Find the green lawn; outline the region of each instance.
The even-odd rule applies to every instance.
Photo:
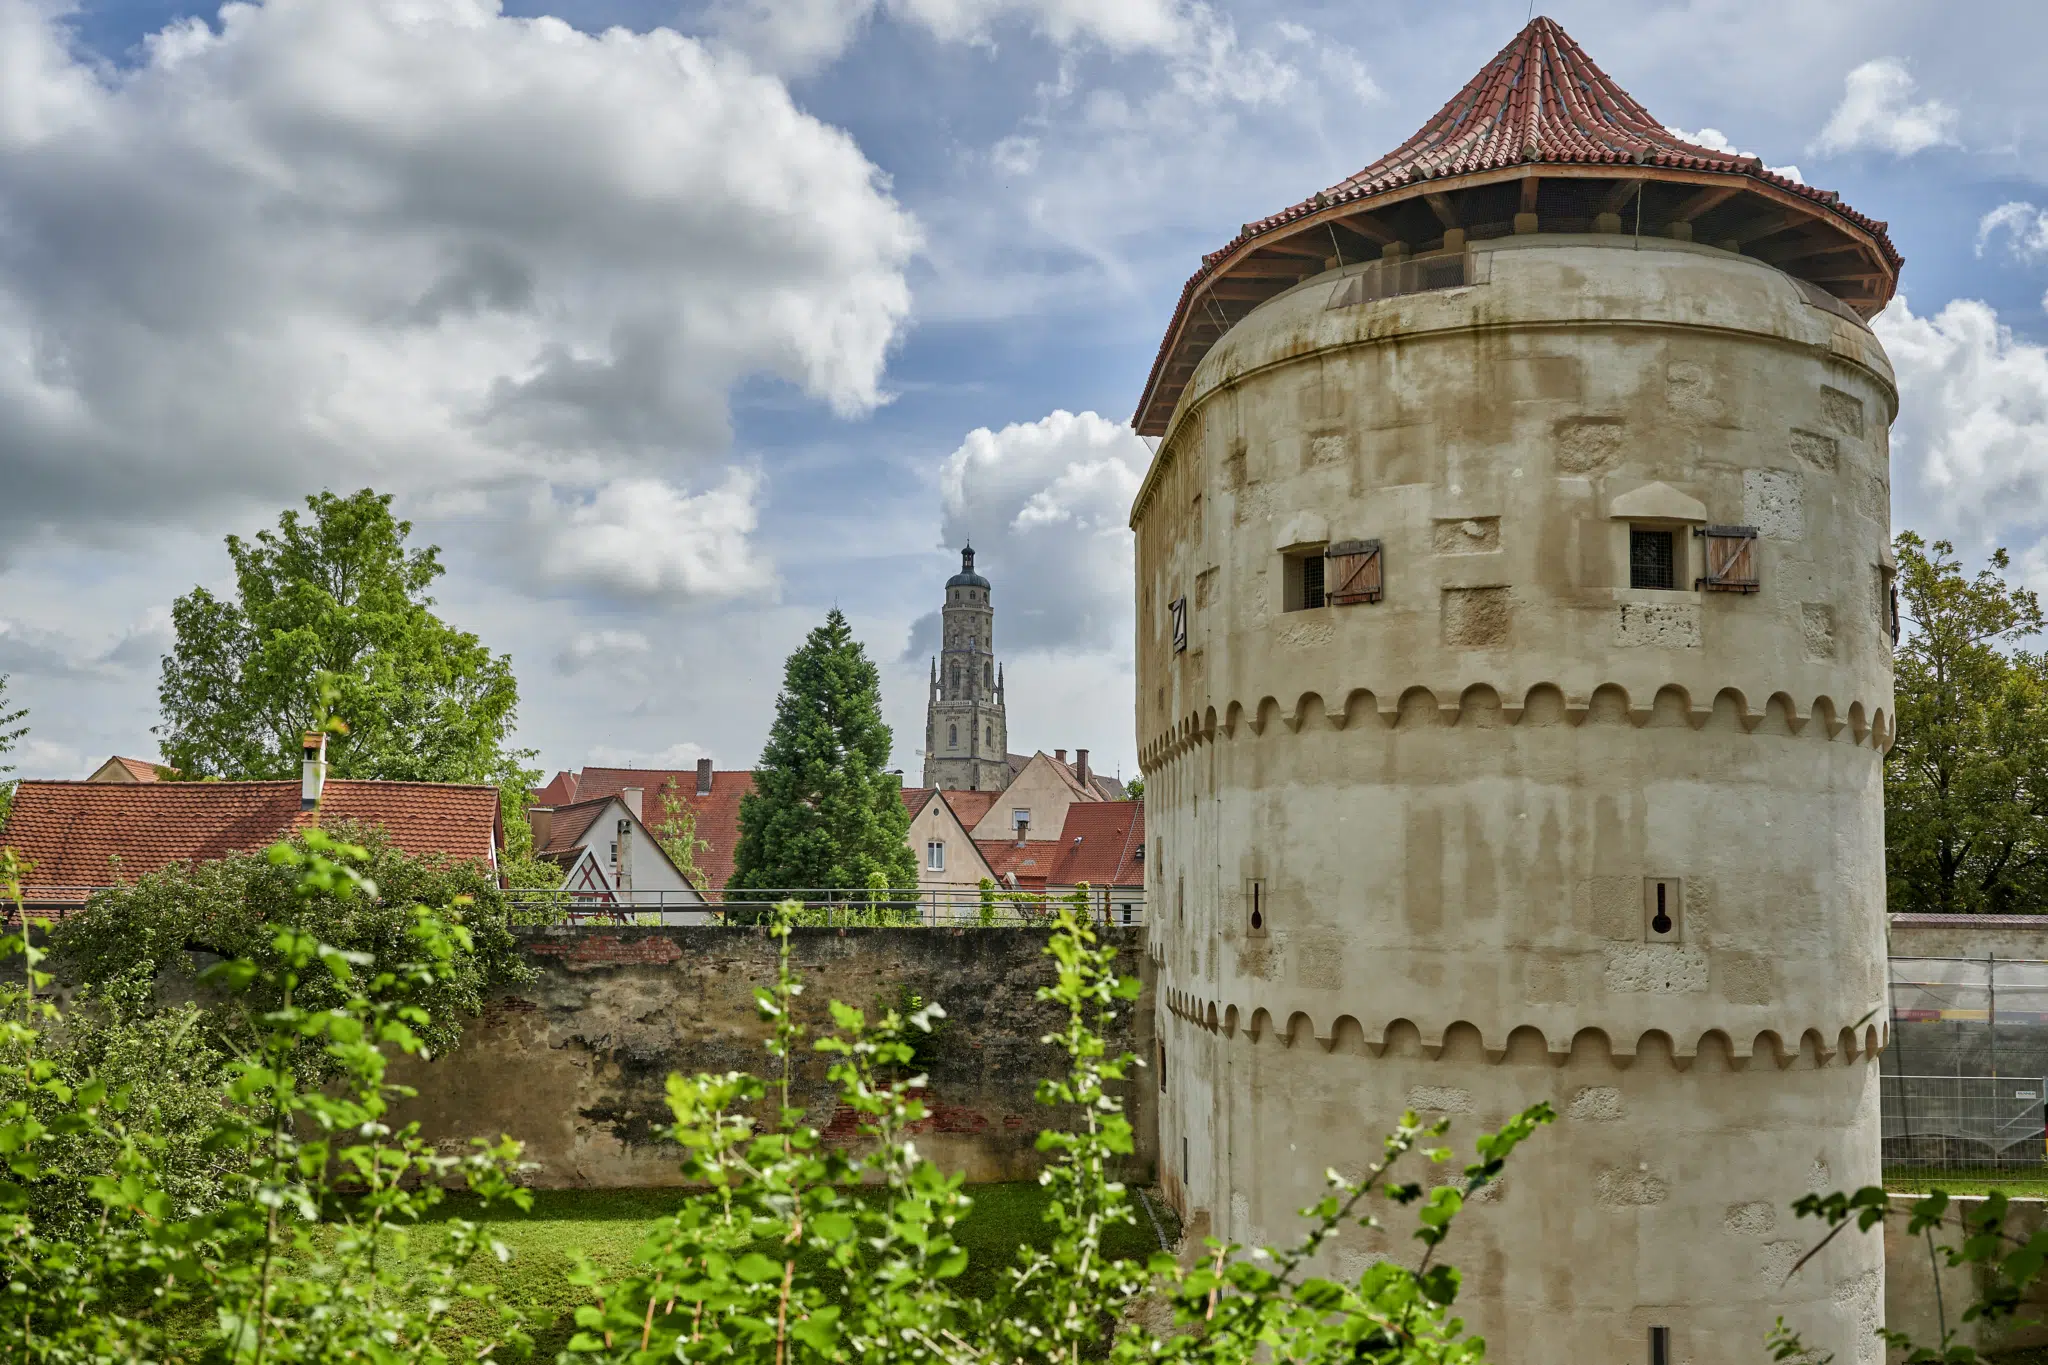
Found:
[[[524,1313],[536,1341],[535,1360],[551,1360],[572,1333],[574,1307],[587,1300],[567,1280],[573,1253],[580,1250],[601,1268],[617,1271],[627,1268],[655,1222],[676,1207],[680,1194],[672,1190],[581,1191],[536,1191],[531,1212],[507,1210],[488,1219],[492,1234],[513,1252],[509,1264],[479,1261],[475,1278],[497,1284],[503,1298]],[[1043,1244],[1049,1232],[1042,1219],[1047,1195],[1035,1182],[971,1186],[974,1208],[960,1226],[958,1238],[969,1251],[969,1265],[958,1282],[964,1295],[983,1298],[995,1289],[998,1275],[1023,1244]],[[1114,1228],[1107,1249],[1117,1257],[1143,1256],[1159,1248],[1154,1230],[1140,1206],[1138,1226]],[[476,1217],[475,1205],[452,1196],[438,1212],[450,1217]],[[1178,1235],[1170,1210],[1154,1195],[1150,1202],[1170,1242]],[[413,1234],[419,1241],[437,1235],[430,1224]]]

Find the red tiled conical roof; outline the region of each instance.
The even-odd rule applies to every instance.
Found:
[[[1227,246],[1204,257],[1202,266],[1188,282],[1133,424],[1144,434],[1162,434],[1178,390],[1161,382],[1169,363],[1206,350],[1209,342],[1189,343],[1182,335],[1192,304],[1218,280],[1244,264],[1248,253],[1280,247],[1282,239],[1384,201],[1428,199],[1432,194],[1506,180],[1550,175],[1599,176],[1609,167],[1617,178],[1712,186],[1715,177],[1741,177],[1732,184],[1754,197],[1781,203],[1804,201],[1811,215],[1832,221],[1869,249],[1878,285],[1854,306],[1867,315],[1887,301],[1903,261],[1887,236],[1887,224],[1849,209],[1834,192],[1818,190],[1766,169],[1758,158],[1702,147],[1673,134],[1594,63],[1554,20],[1537,16],[1482,68],[1441,110],[1398,148],[1332,187],[1267,218],[1245,224]],[[1295,282],[1268,268],[1245,272],[1286,287]]]

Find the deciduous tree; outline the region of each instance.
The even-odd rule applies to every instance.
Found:
[[[232,601],[199,587],[173,604],[176,644],[163,661],[159,692],[162,720],[156,729],[166,761],[189,778],[286,778],[298,772],[300,733],[313,725],[320,710],[320,677],[334,681],[332,711],[348,719],[348,733],[329,742],[330,772],[337,777],[503,783],[538,779],[522,767],[531,754],[511,748],[518,696],[509,655],[494,655],[475,637],[435,616],[427,589],[444,572],[437,547],[406,548],[412,525],[391,516],[391,497],[365,489],[343,498],[327,491],[306,498],[307,516],[287,509],[275,529],[225,540],[237,577]]]
[[[1909,531],[1897,538],[1898,581],[1906,635],[1896,654],[1895,701],[1898,734],[1886,760],[1886,826],[1890,909],[1943,913],[2030,911],[2040,908],[2048,888],[2048,659],[2013,648],[2043,628],[2044,616],[2035,592],[2006,582],[2010,559],[2001,548],[1974,577],[1966,576],[1950,541],[1927,543]]]
[[[909,815],[900,798],[900,778],[887,770],[893,735],[881,716],[879,674],[836,607],[788,660],[774,724],[755,774],[756,788],[741,803],[732,888],[865,888],[876,873],[892,888],[916,887],[916,865],[907,843]]]

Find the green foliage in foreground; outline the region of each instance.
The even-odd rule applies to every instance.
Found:
[[[1138,991],[1086,926],[1063,912],[1050,943],[1057,979],[1040,997],[1065,1006],[1066,1077],[1041,1084],[1040,1099],[1081,1116],[1074,1131],[1043,1133],[1048,1234],[989,1277],[970,1278],[962,1224],[972,1204],[961,1183],[918,1156],[906,1135],[924,1115],[909,1037],[942,1015],[936,1004],[874,1020],[835,1002],[836,1032],[815,1042],[871,1142],[861,1154],[827,1148],[790,1101],[790,1063],[800,1045],[785,910],[772,923],[783,950],[777,981],[757,997],[773,1025],[771,1083],[738,1073],[670,1078],[669,1103],[692,1182],[623,1275],[585,1264],[571,1279],[587,1295],[563,1360],[1077,1362],[1081,1357],[1248,1365],[1256,1359],[1462,1365],[1485,1355],[1453,1313],[1460,1276],[1437,1256],[1466,1195],[1498,1177],[1509,1153],[1552,1115],[1540,1105],[1477,1141],[1477,1156],[1450,1185],[1395,1177],[1397,1164],[1450,1159],[1433,1141],[1447,1129],[1406,1116],[1361,1184],[1332,1175],[1302,1243],[1281,1253],[1212,1243],[1191,1269],[1164,1255],[1133,1263],[1109,1250],[1139,1220],[1112,1167],[1134,1147],[1114,1086],[1132,1081],[1133,1058],[1107,1056],[1102,1034]],[[53,1016],[38,950],[17,933],[0,947],[29,959],[25,985],[0,989],[0,1272],[0,1357],[12,1361],[431,1362],[520,1356],[529,1338],[474,1262],[509,1253],[467,1218],[412,1242],[448,1184],[465,1185],[484,1207],[532,1202],[515,1184],[516,1145],[478,1143],[467,1157],[447,1157],[386,1121],[390,1100],[411,1093],[386,1080],[386,1049],[418,1052],[431,1014],[418,1003],[472,946],[468,927],[415,907],[409,962],[380,964],[298,928],[277,928],[261,961],[229,959],[208,972],[212,987],[264,1003],[244,1008],[208,1148],[231,1156],[223,1197],[208,1211],[183,1206],[162,1181],[162,1142],[135,1111],[132,1087],[59,1077],[43,1050]],[[1376,1263],[1354,1284],[1311,1277],[1314,1253],[1376,1196],[1414,1211],[1419,1264]],[[271,853],[305,898],[377,899],[360,868],[372,855],[317,828]],[[98,1217],[59,1224],[38,1211],[63,1204],[53,1187],[93,1206]],[[1156,1336],[1131,1311],[1145,1298],[1167,1306],[1176,1328]],[[106,1158],[89,1174],[73,1158],[84,1142]],[[322,1084],[304,1064],[309,1047],[322,1055]],[[20,876],[0,850],[0,884]],[[772,1097],[776,1122],[755,1118]]]
[[[67,981],[98,990],[140,990],[166,973],[190,980],[208,956],[245,961],[258,969],[241,998],[224,997],[204,1011],[213,1035],[241,1027],[246,1009],[266,1010],[279,1004],[285,974],[278,926],[288,926],[337,951],[358,955],[371,974],[399,971],[419,955],[416,906],[437,906],[437,916],[464,929],[432,974],[412,980],[407,992],[418,1039],[431,1053],[446,1051],[459,1037],[463,1019],[477,1014],[491,989],[532,979],[508,926],[506,903],[489,869],[475,862],[407,855],[378,829],[343,825],[320,833],[309,832],[259,855],[233,854],[197,865],[178,865],[94,894],[84,911],[65,919],[52,934],[53,953]],[[298,1003],[312,1010],[346,1005],[356,985],[321,974],[296,983]],[[354,876],[320,888],[307,885],[306,870],[339,849]]]

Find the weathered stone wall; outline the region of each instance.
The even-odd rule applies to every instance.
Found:
[[[757,1014],[753,991],[775,979],[775,944],[763,931],[706,927],[528,930],[523,939],[539,979],[493,1000],[445,1058],[393,1068],[421,1093],[398,1114],[451,1146],[503,1132],[522,1140],[541,1187],[622,1187],[677,1183],[677,1149],[658,1135],[670,1120],[663,1093],[670,1073],[767,1072],[766,1027]],[[867,1009],[907,991],[942,1005],[949,1016],[932,1049],[927,1107],[933,1112],[917,1139],[920,1149],[974,1181],[1026,1178],[1039,1168],[1034,1139],[1051,1114],[1033,1101],[1037,1081],[1062,1070],[1063,1057],[1040,1039],[1063,1023],[1064,1014],[1034,997],[1053,978],[1045,931],[1025,929],[851,929],[798,929],[792,939],[793,964],[805,983],[799,1013],[809,1032],[796,1072],[793,1099],[832,1140],[854,1142],[850,1115],[839,1111],[824,1059],[807,1045],[828,1028],[827,1002],[835,999]],[[1145,978],[1145,995],[1124,1007],[1110,1049],[1151,1056],[1154,1011],[1140,928],[1112,928],[1126,974]],[[1130,1088],[1139,1142],[1128,1175],[1149,1180],[1155,1160],[1154,1087],[1147,1071]]]
[[[2048,915],[1965,915],[1895,914],[1888,917],[1888,950],[1893,957],[1944,957],[2048,961]]]
[[[1907,1235],[1906,1213],[1916,1197],[1900,1194],[1892,1198],[1893,1217],[1884,1224],[1886,1327],[1907,1333],[1924,1346],[1937,1342],[1941,1323],[1959,1332],[1958,1343],[1993,1351],[2017,1350],[2048,1343],[2048,1287],[2038,1283],[2024,1298],[2016,1319],[1988,1328],[1980,1322],[1962,1323],[1963,1312],[1989,1285],[1988,1277],[1972,1267],[1940,1269],[1939,1296],[1936,1292],[1935,1271],[1924,1238]],[[2037,1199],[2011,1200],[2004,1230],[2022,1242],[2048,1228],[2048,1205]],[[1956,1198],[1946,1225],[1935,1237],[1937,1244],[1954,1245],[1961,1239],[1955,1224],[1957,1214],[1981,1204],[1981,1198]],[[1809,1222],[1800,1225],[1800,1235],[1813,1236],[1820,1225]]]

